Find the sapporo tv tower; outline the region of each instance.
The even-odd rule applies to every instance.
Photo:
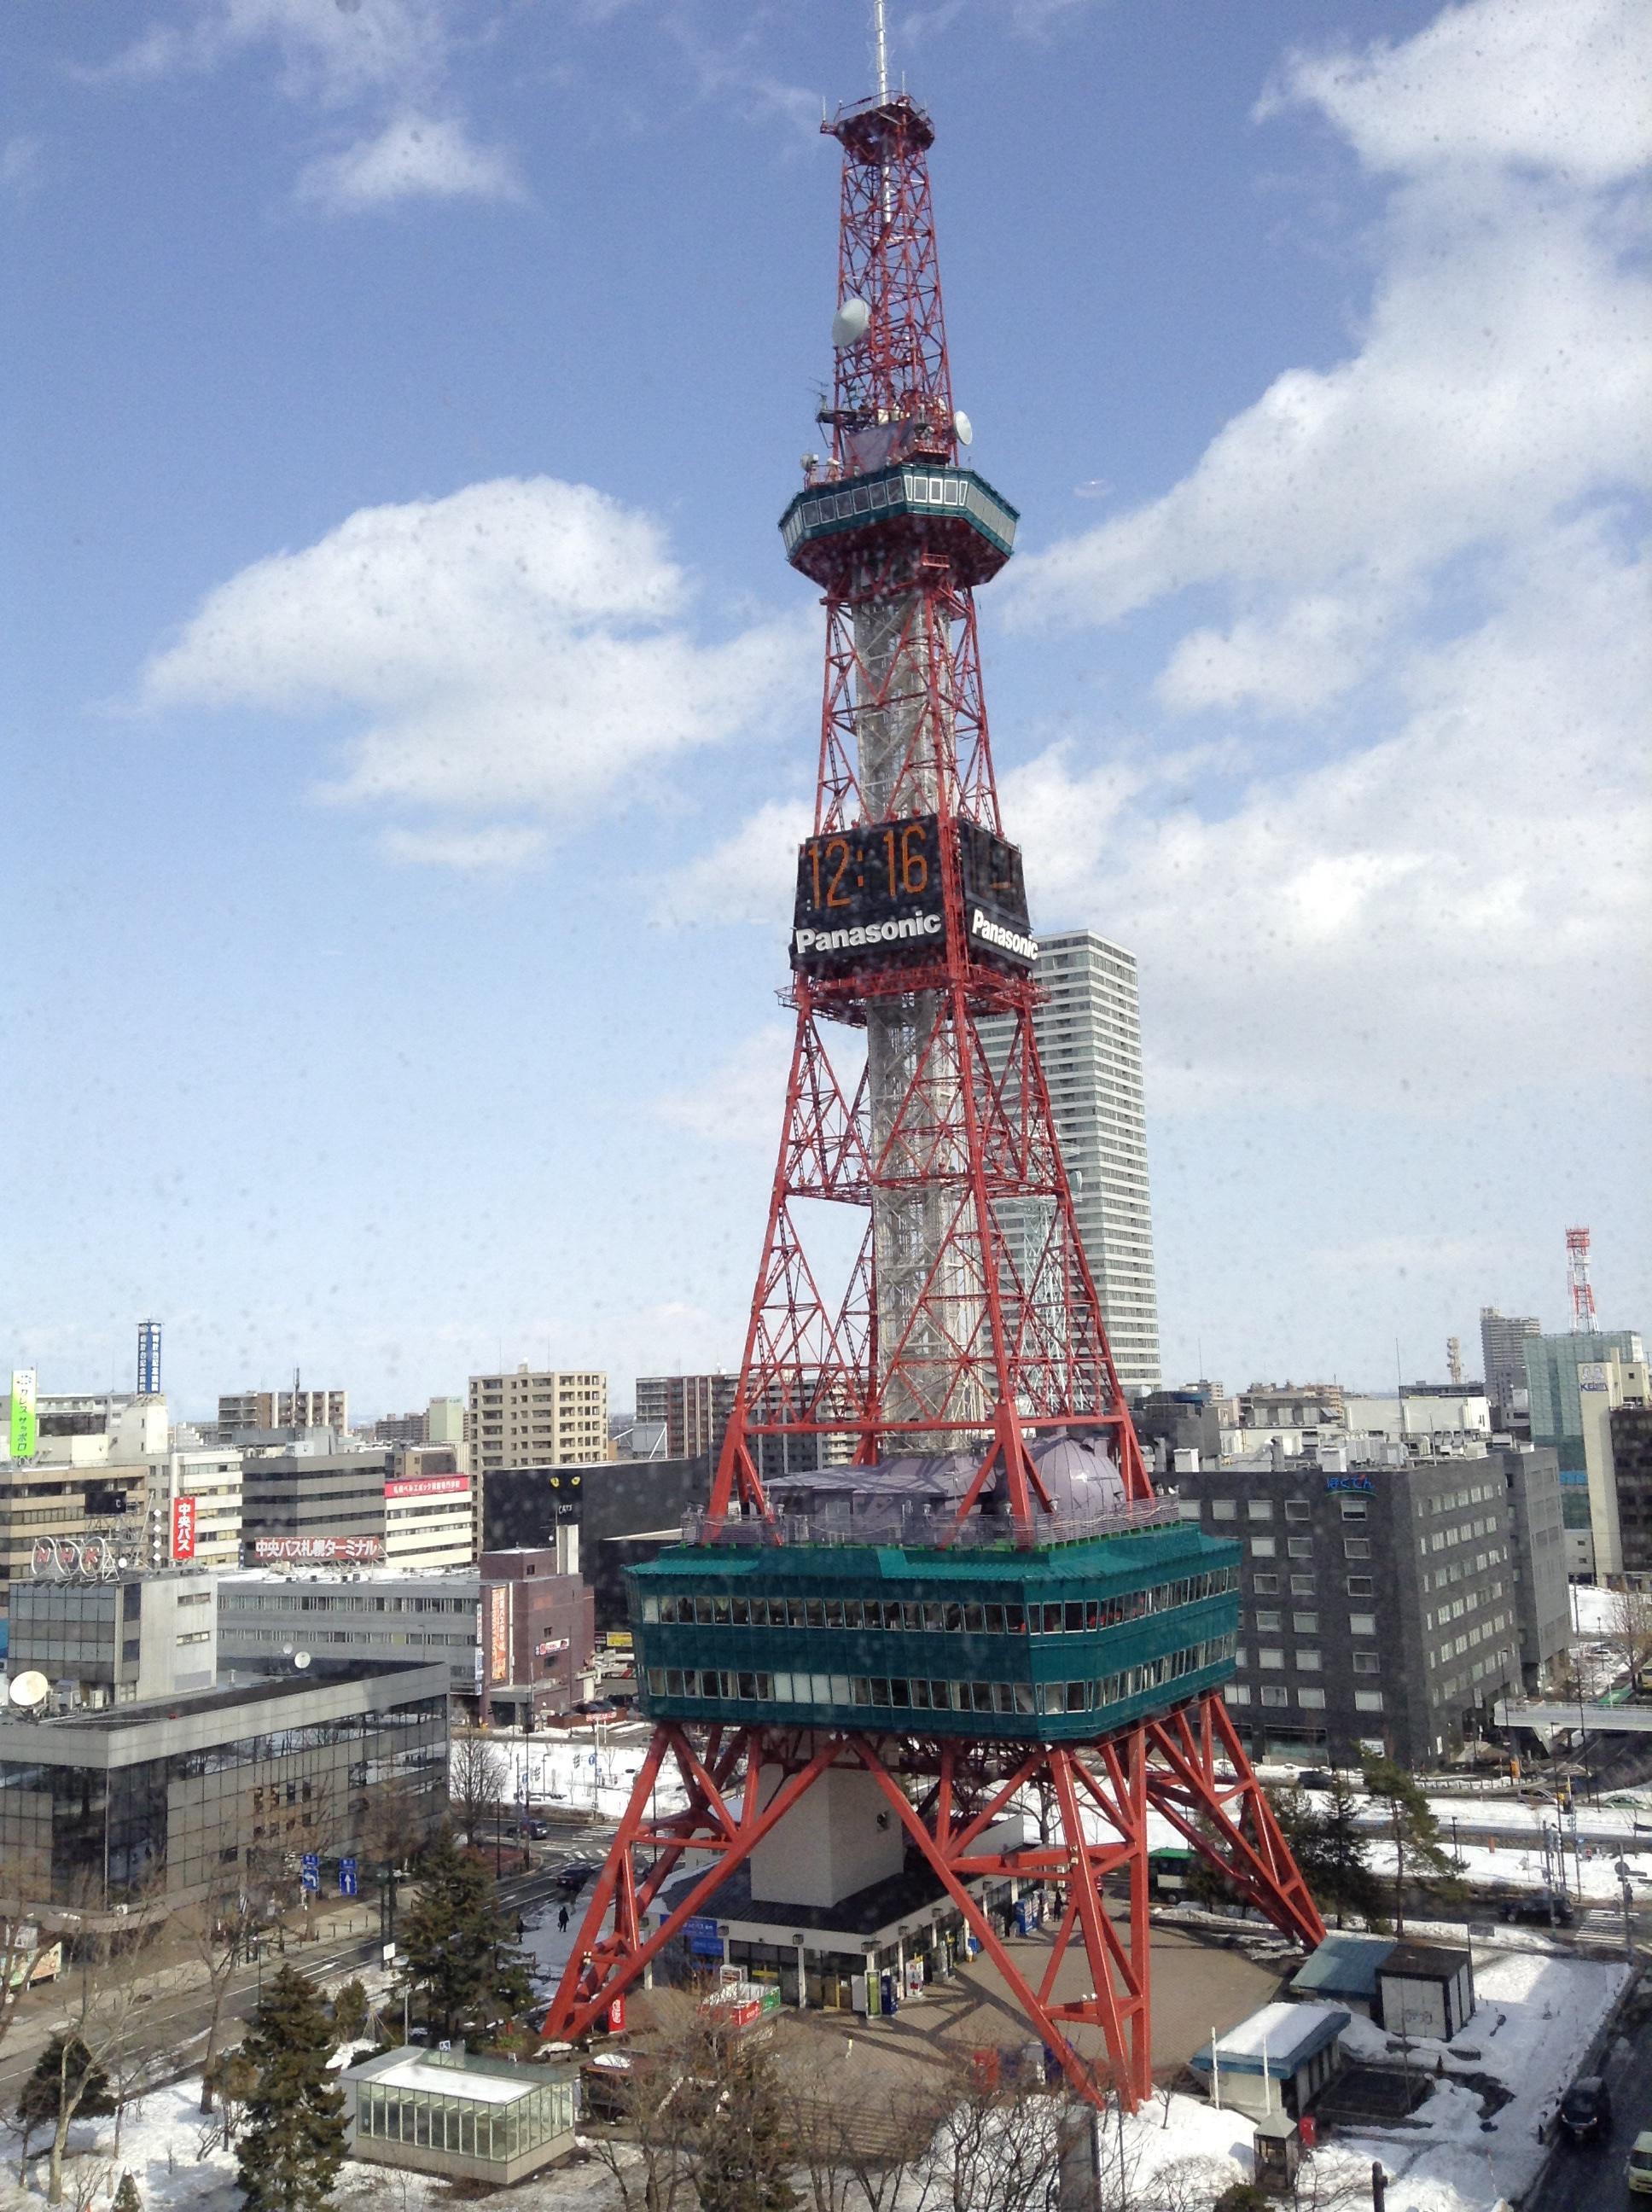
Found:
[[[676,1547],[629,1576],[641,1698],[654,1735],[548,2020],[546,2035],[570,2039],[623,2020],[623,1994],[689,1926],[732,1911],[847,1924],[883,1881],[952,1909],[1078,2091],[1134,2105],[1151,2089],[1147,1814],[1154,1809],[1280,1929],[1311,1945],[1325,1932],[1221,1701],[1238,1627],[1237,1545],[1206,1536],[1153,1495],[1115,1373],[1059,1152],[1031,1023],[1038,991],[1020,854],[1003,836],[982,692],[973,592],[1010,557],[1017,515],[960,455],[972,432],[952,399],[927,169],[932,123],[909,97],[886,88],[878,94],[826,124],[843,155],[829,456],[811,458],[780,526],[787,559],[823,592],[828,638],[815,832],[800,848],[790,963],[796,1028],[774,1182],[738,1395],[708,1504]],[[1058,1894],[1054,1937],[1040,1952],[1006,1941],[980,1893],[1015,1875]],[[841,1292],[826,1286],[853,1239],[817,1232],[827,1204],[864,1224]],[[809,1475],[766,1474],[787,1438],[803,1441]],[[1043,1844],[1005,1816],[1032,1802],[1046,1808]],[[683,1809],[657,1811],[661,1772],[681,1779]],[[991,1018],[1010,1041],[987,1059],[980,1025]],[[1125,1876],[1122,1911],[1102,1901],[1107,1876]]]

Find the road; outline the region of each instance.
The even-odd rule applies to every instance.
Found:
[[[1620,2039],[1607,2059],[1605,2071],[1614,2108],[1614,2126],[1609,2139],[1598,2148],[1574,2149],[1563,2145],[1556,2150],[1542,2184],[1526,2201],[1521,2212],[1607,2212],[1606,2209],[1652,2204],[1652,2197],[1629,2194],[1623,2179],[1628,2154],[1637,2132],[1652,2125],[1652,2008],[1646,2010],[1631,2033]]]
[[[21,2086],[51,2035],[63,2026],[72,1966],[64,1981],[33,1990],[21,2003],[0,2056],[0,2112],[14,2110]],[[196,2060],[210,2024],[211,1995],[199,1985],[157,1995],[143,2014],[144,2044],[176,2053],[179,2074]],[[556,1895],[557,1870],[570,1858],[597,1857],[605,1849],[610,1830],[593,1828],[561,1835],[542,1848],[531,1873],[507,1877],[498,1885],[501,1904],[518,1916]],[[284,1959],[324,1983],[343,1979],[380,1962],[380,1938],[377,1930],[339,1940],[320,1939],[312,1943],[289,1942]],[[258,2002],[264,1966],[273,1972],[283,1959],[272,1951],[264,1960],[240,1971],[232,1981],[222,2010],[224,2024],[248,2018]]]

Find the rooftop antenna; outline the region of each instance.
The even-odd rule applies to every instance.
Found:
[[[876,70],[878,101],[881,106],[887,101],[889,94],[886,24],[884,0],[873,0],[873,17]]]

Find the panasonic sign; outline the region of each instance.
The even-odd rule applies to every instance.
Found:
[[[825,931],[803,926],[794,929],[792,951],[798,960],[806,960],[835,953],[938,937],[943,931],[943,917],[934,911]]]
[[[981,907],[973,907],[970,913],[969,934],[972,940],[976,940],[995,951],[1030,964],[1036,960],[1038,950],[1036,939],[992,920]]]

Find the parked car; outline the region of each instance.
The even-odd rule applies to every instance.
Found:
[[[568,1862],[556,1870],[554,1879],[556,1888],[570,1895],[576,1893],[590,1878],[600,1871],[601,1861],[575,1858]]]
[[[1563,2097],[1559,2115],[1562,2129],[1573,2145],[1590,2144],[1600,2141],[1609,2132],[1612,2123],[1611,2099],[1604,2080],[1600,2075],[1584,2075],[1574,2082]]]
[[[1652,2130],[1643,2130],[1637,2136],[1630,2153],[1625,2171],[1625,2180],[1628,2190],[1632,2193],[1652,2194]]]
[[[1328,1771],[1316,1768],[1309,1768],[1299,1771],[1297,1777],[1297,1787],[1306,1791],[1328,1791],[1333,1785],[1333,1778]]]

